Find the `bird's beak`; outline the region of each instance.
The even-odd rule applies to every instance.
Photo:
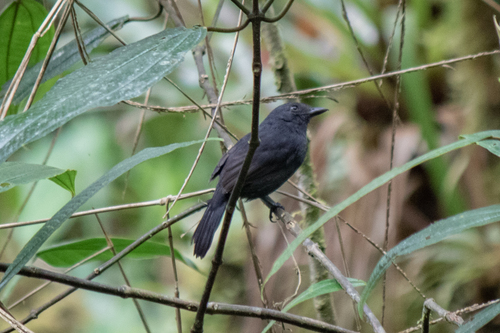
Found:
[[[317,115],[319,115],[329,110],[325,108],[311,108],[310,112],[309,113],[311,117],[313,117]]]

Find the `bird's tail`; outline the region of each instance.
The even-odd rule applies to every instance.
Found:
[[[208,251],[212,243],[213,238],[223,216],[230,193],[225,194],[221,188],[217,187],[211,200],[209,201],[208,206],[196,230],[193,235],[192,241],[195,245],[194,250],[194,255],[197,257],[203,258]]]

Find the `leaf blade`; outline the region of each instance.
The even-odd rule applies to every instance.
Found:
[[[46,263],[55,267],[70,267],[87,258],[106,247],[108,245],[105,238],[94,238],[76,241],[63,244],[59,244],[37,252],[37,257],[45,261]],[[171,250],[169,246],[162,243],[151,241],[147,241],[128,254],[126,258],[145,259],[151,259],[160,256],[171,256]],[[135,240],[120,238],[111,238],[115,251],[120,252],[128,246],[132,244]],[[201,272],[194,262],[189,259],[184,257],[178,250],[174,250],[174,255],[176,259],[182,262],[187,266],[201,273]],[[111,251],[107,251],[92,258],[88,261],[106,261],[112,258],[113,255]]]
[[[111,106],[123,100],[132,98],[141,94],[165,75],[177,67],[184,58],[184,54],[199,42],[206,33],[206,28],[196,27],[192,29],[179,28],[168,29],[135,43],[119,48],[59,80],[47,94],[27,111],[21,114],[8,116],[0,124],[0,162],[4,161],[23,145],[43,137],[85,111],[96,107]]]
[[[18,162],[5,162],[0,165],[0,192],[6,191],[16,186],[33,182],[43,179],[49,179],[66,173],[69,171],[45,165],[41,165]]]
[[[61,74],[68,69],[74,64],[81,60],[76,40],[74,40],[55,51],[51,58],[43,77],[41,84],[52,78]],[[18,104],[29,95],[41,69],[43,64],[43,59],[39,63],[28,69],[23,76],[12,102],[14,105]],[[100,26],[83,34],[82,39],[88,53],[89,53],[103,41],[110,33],[104,27]],[[124,16],[106,23],[111,30],[118,30],[122,28],[124,24],[128,19],[128,16]],[[8,80],[2,87],[2,91],[0,91],[0,97],[4,95],[13,80]]]
[[[361,311],[369,295],[386,270],[397,257],[403,255],[408,254],[420,249],[436,243],[447,237],[460,233],[468,229],[500,221],[500,204],[490,206],[468,211],[436,222],[422,230],[410,236],[391,249],[380,259],[372,273],[361,295],[361,299],[358,305],[358,311]]]

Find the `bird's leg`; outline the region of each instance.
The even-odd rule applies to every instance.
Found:
[[[278,209],[284,210],[284,206],[283,206],[279,203],[275,202],[273,207],[270,208],[270,211],[269,216],[270,222],[274,223],[278,221],[279,220],[273,221],[272,217],[273,213],[278,217],[279,215]]]
[[[266,196],[262,198],[261,197],[262,202],[270,209],[269,218],[272,223],[274,223],[277,221],[273,221],[272,216],[273,212],[276,216],[279,216],[279,209],[284,210],[284,208],[280,203],[276,202],[269,197],[270,196]]]

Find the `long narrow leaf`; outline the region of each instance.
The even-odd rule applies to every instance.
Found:
[[[468,229],[500,221],[500,204],[468,211],[439,221],[412,235],[401,242],[380,259],[372,273],[361,295],[361,300],[358,304],[358,310],[361,310],[369,295],[383,274],[390,266],[393,260],[402,255],[408,254],[441,241],[448,237],[462,232]]]
[[[82,59],[75,39],[54,52],[41,82],[44,82],[62,73],[68,69],[74,64]],[[34,85],[43,64],[43,60],[27,70],[23,76],[12,102],[14,104],[19,104],[22,100],[28,96],[31,90]],[[103,41],[110,33],[104,27],[100,26],[83,34],[82,38],[87,52],[89,53]],[[128,19],[128,15],[108,22],[107,25],[111,30],[118,30],[122,28],[124,24]],[[2,87],[0,94],[2,98],[10,85],[12,80],[8,80]]]
[[[53,88],[39,101],[32,106],[27,112],[6,117],[0,124],[0,164],[23,145],[47,135],[73,118],[88,110],[96,107],[111,106],[123,100],[132,98],[141,94],[168,73],[178,66],[183,59],[185,53],[193,48],[206,35],[206,29],[202,27],[196,27],[192,29],[179,28],[169,29],[127,46],[120,48],[59,80]]]
[[[70,267],[80,262],[106,247],[108,245],[105,238],[92,238],[68,243],[55,245],[38,252],[36,256],[43,260],[50,265],[57,267]],[[156,258],[159,256],[171,256],[171,250],[169,246],[163,243],[148,241],[139,246],[127,255],[127,258],[139,259],[143,260]],[[115,251],[120,252],[128,246],[132,244],[135,240],[116,238],[111,238]],[[176,249],[174,249],[174,255],[176,259],[182,262],[189,267],[201,273],[197,266],[189,258],[185,257]],[[106,251],[92,258],[90,261],[106,261],[112,258],[113,255],[111,251]]]
[[[469,135],[465,135],[458,141],[449,145],[433,150],[417,158],[378,177],[352,195],[344,201],[333,207],[318,220],[307,228],[294,240],[290,244],[278,258],[274,263],[272,268],[265,280],[266,282],[274,275],[300,244],[314,232],[324,225],[328,221],[350,205],[372,191],[383,185],[398,175],[409,170],[414,167],[432,159],[452,151],[478,142],[488,138],[500,138],[500,130],[487,131]]]
[[[203,142],[202,140],[173,144],[163,147],[147,148],[135,155],[119,163],[71,200],[56,213],[31,239],[24,247],[15,259],[13,263],[6,272],[3,278],[0,282],[0,289],[2,289],[11,278],[34,256],[41,246],[76,210],[101,189],[115,179],[140,163],[145,161],[168,153],[176,149]]]
[[[30,164],[19,162],[5,162],[0,165],[0,192],[6,191],[16,186],[54,177],[64,174],[70,170],[66,170],[44,165]],[[72,193],[75,187],[71,188],[58,184]]]
[[[327,279],[311,285],[303,292],[286,305],[280,312],[287,312],[293,307],[303,302],[316,297],[327,294],[342,290],[341,285],[334,279]],[[365,285],[365,282],[357,279],[349,278],[349,280],[354,287],[363,286]],[[267,326],[263,329],[262,333],[267,332],[276,322],[275,320],[271,320]]]

